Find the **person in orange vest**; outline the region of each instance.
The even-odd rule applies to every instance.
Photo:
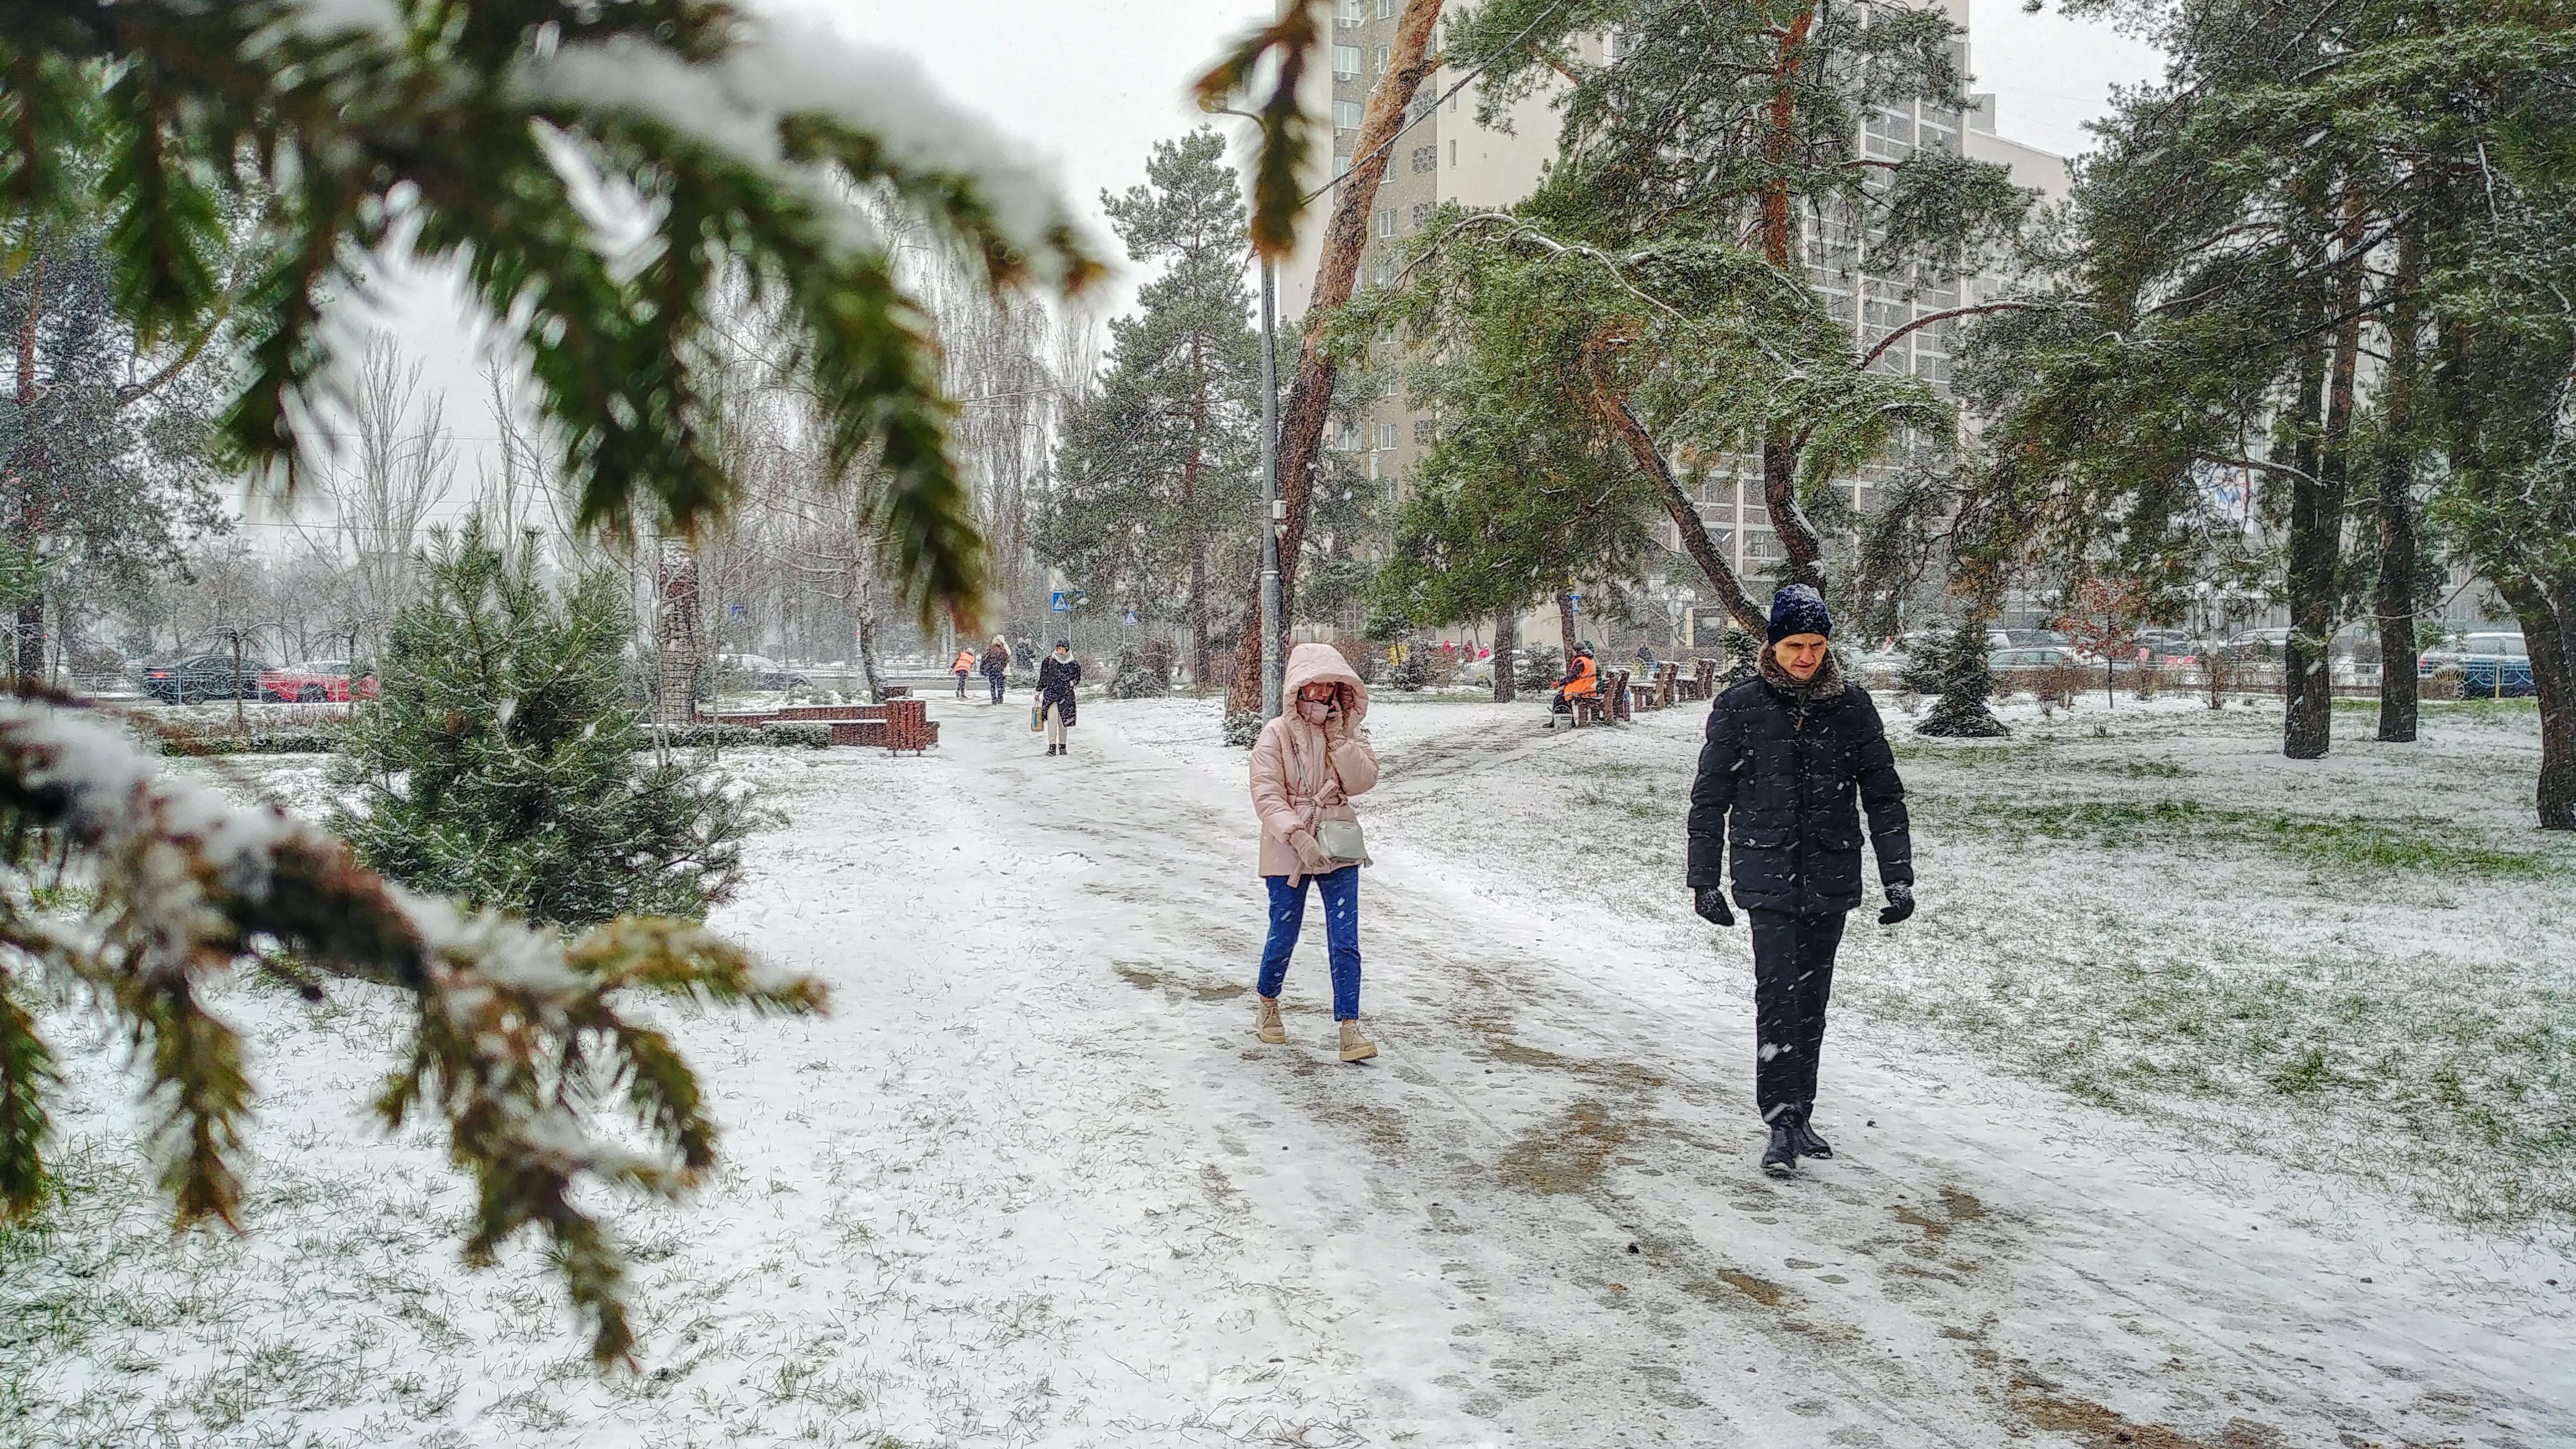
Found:
[[[966,699],[967,682],[978,666],[979,654],[972,647],[961,647],[952,664],[952,672],[956,681],[955,698]]]
[[[1573,699],[1594,695],[1598,688],[1598,668],[1589,644],[1579,644],[1569,661],[1566,675],[1559,681],[1552,707],[1554,713],[1571,714],[1574,708]]]

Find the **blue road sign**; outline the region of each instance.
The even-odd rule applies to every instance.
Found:
[[[1057,590],[1051,592],[1051,612],[1069,612],[1070,602],[1068,591]]]
[[[1125,611],[1124,616],[1124,624],[1131,627],[1138,624],[1138,613],[1132,608]]]

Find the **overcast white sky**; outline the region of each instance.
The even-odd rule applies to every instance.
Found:
[[[1138,184],[1151,143],[1180,133],[1198,120],[1183,87],[1237,33],[1264,13],[1263,5],[1226,0],[754,0],[826,15],[856,38],[908,51],[956,98],[981,110],[1058,162],[1067,195],[1096,218],[1099,192]],[[2043,149],[2071,156],[2090,144],[2083,123],[2105,112],[2110,88],[2151,78],[2161,64],[2153,51],[2102,26],[2022,13],[2020,0],[1972,0],[1970,47],[1977,89],[1997,93],[2000,132]],[[462,489],[470,490],[489,432],[479,379],[480,351],[438,287],[396,285],[388,297],[397,330],[425,365],[427,384],[449,389],[447,420],[458,435]],[[1114,309],[1129,289],[1115,286],[1103,300]]]

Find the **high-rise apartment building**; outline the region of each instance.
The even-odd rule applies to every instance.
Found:
[[[1512,205],[1527,195],[1557,152],[1558,117],[1546,93],[1522,99],[1492,129],[1478,124],[1479,85],[1445,69],[1424,83],[1407,126],[1396,138],[1376,200],[1360,271],[1362,286],[1391,278],[1399,245],[1446,201],[1471,209]],[[1984,277],[1938,288],[1872,271],[1863,238],[1831,220],[1805,237],[1809,275],[1863,348],[1915,318],[1990,299],[1998,294]],[[2016,183],[2060,200],[2070,185],[2065,160],[1998,135],[1992,96],[1979,96],[1967,113],[1917,103],[1902,109],[1876,107],[1865,116],[1863,141],[1868,157],[1893,161],[1928,147],[2004,164]],[[1387,64],[1401,0],[1335,0],[1329,65],[1311,73],[1308,106],[1333,119],[1333,174],[1349,167],[1364,107]],[[1762,506],[1758,468],[1751,459],[1718,458],[1699,471],[1701,515],[1739,572],[1754,580],[1770,573],[1781,554]],[[1371,476],[1401,481],[1430,440],[1435,421],[1390,395],[1361,426],[1329,441],[1363,457]],[[1942,322],[1911,333],[1880,357],[1873,367],[1921,377],[1946,393],[1956,322]],[[1281,311],[1292,335],[1311,298],[1321,225],[1309,224],[1300,251],[1281,270]],[[1864,469],[1847,481],[1867,508],[1878,469]],[[1958,25],[1968,24],[1967,0],[1937,0]],[[1616,36],[1590,40],[1588,60],[1603,61]],[[1678,550],[1679,540],[1666,522],[1667,545]]]

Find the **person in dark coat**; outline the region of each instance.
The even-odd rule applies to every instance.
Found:
[[[1076,707],[1075,691],[1082,677],[1081,665],[1071,657],[1069,642],[1059,642],[1050,655],[1040,663],[1037,683],[1039,703],[1044,713],[1049,756],[1067,754],[1067,732],[1075,725]]]
[[[1005,638],[997,634],[981,656],[980,669],[988,684],[991,704],[998,705],[1004,701],[1006,675],[1012,661],[1012,652]]]
[[[1757,676],[1722,693],[1712,704],[1688,818],[1688,879],[1697,913],[1720,927],[1735,924],[1724,887],[1731,877],[1734,903],[1750,916],[1755,971],[1757,1034],[1756,1099],[1771,1136],[1761,1164],[1771,1175],[1788,1175],[1799,1158],[1833,1155],[1810,1122],[1833,967],[1847,912],[1862,903],[1860,814],[1865,813],[1887,904],[1878,921],[1893,926],[1913,912],[1911,846],[1903,789],[1876,707],[1865,689],[1846,680],[1829,646],[1832,618],[1813,588],[1794,584],[1775,595]]]

